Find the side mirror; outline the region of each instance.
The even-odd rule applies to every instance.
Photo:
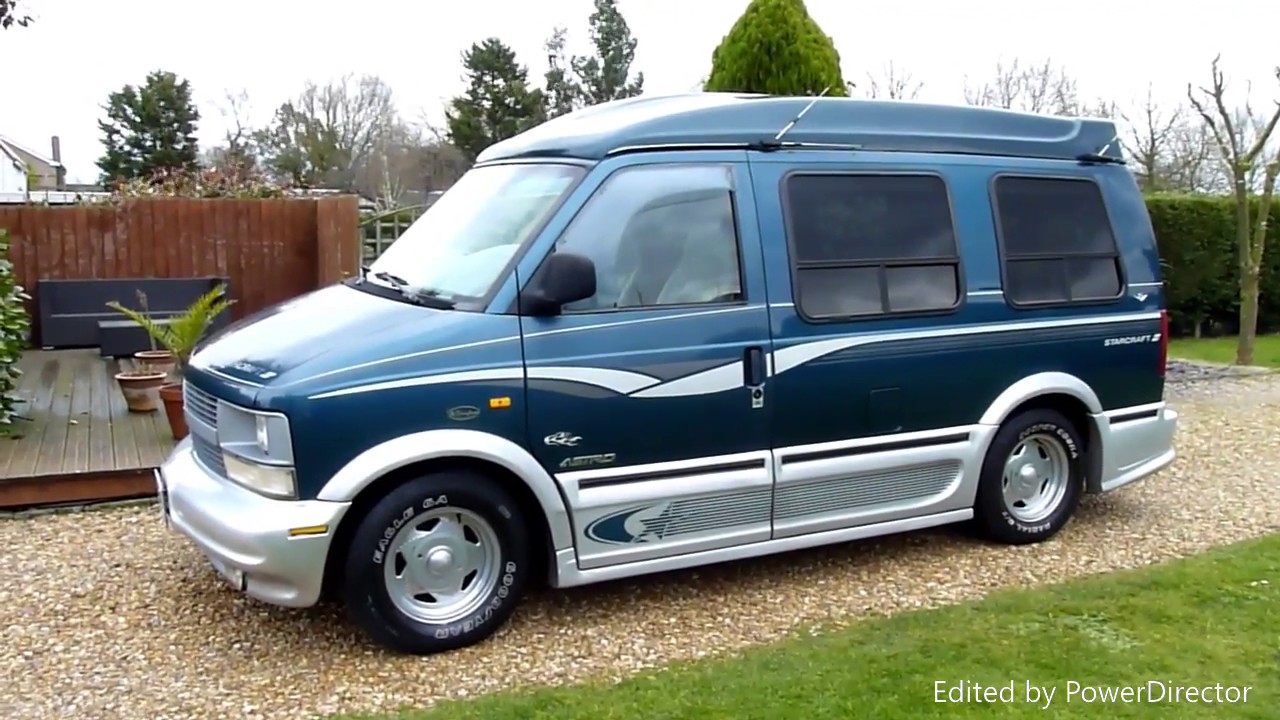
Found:
[[[593,261],[584,256],[570,253],[556,252],[548,256],[521,295],[520,302],[522,314],[537,316],[558,315],[565,304],[593,297],[596,292],[596,270]]]

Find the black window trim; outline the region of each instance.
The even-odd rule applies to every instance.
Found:
[[[733,227],[741,298],[737,300],[712,302],[669,304],[646,306],[562,311],[561,317],[571,317],[629,312],[649,312],[670,310],[717,309],[749,306],[750,300],[744,258],[744,250],[740,224],[741,216],[738,209],[738,185],[734,163],[727,161],[704,161],[654,162],[622,165],[608,174],[583,202],[566,224],[564,229],[552,243],[550,248],[529,276],[531,281],[540,272],[547,258],[554,254],[561,239],[573,229],[580,216],[598,196],[602,189],[617,176],[627,171],[657,168],[702,168],[713,166],[728,170],[730,207],[733,217]],[[519,314],[520,286],[509,308],[511,314]]]
[[[1092,177],[1078,174],[1043,172],[1020,172],[1001,171],[993,174],[988,183],[988,194],[991,204],[992,220],[995,234],[1002,295],[1010,308],[1021,310],[1038,310],[1050,308],[1103,306],[1118,304],[1128,293],[1128,280],[1110,206],[1100,184]],[[997,184],[1001,178],[1072,181],[1090,184],[1097,191],[1108,227],[1113,249],[1110,253],[1096,252],[1068,253],[1031,253],[1009,257],[1005,247],[1005,236],[1002,224]],[[1010,260],[1068,260],[1072,259],[1112,259],[1117,269],[1119,290],[1114,297],[1074,300],[1055,300],[1020,302],[1011,297],[1008,292],[1009,284],[1007,270]],[[1069,283],[1066,288],[1069,294]]]
[[[807,323],[817,325],[868,321],[872,320],[954,315],[965,305],[967,298],[965,263],[952,193],[947,177],[940,171],[917,169],[903,170],[862,168],[852,169],[810,168],[788,170],[781,179],[779,185],[793,306],[798,317]],[[908,258],[879,258],[854,261],[809,261],[801,264],[795,242],[794,215],[791,207],[788,186],[792,178],[799,176],[831,176],[847,177],[867,176],[876,177],[932,177],[941,181],[952,229],[955,254],[951,256]],[[850,314],[814,316],[805,311],[800,300],[798,276],[803,269],[837,269],[878,268],[880,296],[882,308],[888,305],[888,285],[884,269],[891,267],[930,267],[938,265],[949,265],[955,268],[957,279],[957,301],[949,307],[920,310],[884,311]]]

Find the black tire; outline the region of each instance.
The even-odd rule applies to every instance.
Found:
[[[1015,545],[1042,542],[1054,536],[1070,521],[1079,503],[1085,485],[1085,446],[1079,430],[1072,421],[1059,412],[1049,409],[1032,409],[1008,418],[995,435],[984,460],[975,503],[975,515],[980,531],[992,541]],[[1027,438],[1039,434],[1057,441],[1067,460],[1068,477],[1061,496],[1047,514],[1030,522],[1017,517],[1018,509],[1009,507],[1004,497],[1003,480],[1006,461]]]
[[[528,527],[513,497],[495,480],[480,473],[452,471],[427,475],[404,483],[374,505],[360,521],[347,548],[342,596],[348,615],[376,642],[397,652],[419,655],[438,653],[471,645],[485,640],[506,623],[523,596],[532,564]],[[405,522],[423,512],[442,508],[470,511],[488,523],[498,540],[498,563],[494,579],[484,598],[471,613],[446,623],[429,623],[405,613],[393,602],[384,577],[385,563],[397,561],[385,549]]]

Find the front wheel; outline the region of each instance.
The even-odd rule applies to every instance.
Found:
[[[360,523],[348,548],[343,596],[349,615],[377,642],[396,651],[413,654],[431,654],[471,645],[486,639],[508,620],[523,594],[531,563],[526,523],[512,497],[496,480],[478,473],[445,472],[420,477],[398,487],[372,507]]]
[[[1083,444],[1079,431],[1067,417],[1052,409],[1036,409],[1018,414],[1006,420],[994,437],[985,458],[976,499],[975,515],[984,533],[993,540],[1009,544],[1024,544],[1044,541],[1056,534],[1068,523],[1078,505],[1084,485],[1084,467]]]

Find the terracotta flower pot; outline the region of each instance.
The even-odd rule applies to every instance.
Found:
[[[181,440],[187,436],[189,432],[184,413],[182,382],[162,386],[159,392],[173,436],[177,440]]]
[[[162,373],[142,371],[116,373],[115,377],[125,398],[129,412],[153,412],[157,409],[152,392],[162,386],[167,377]]]
[[[167,376],[171,374],[176,366],[176,359],[169,350],[145,350],[134,353],[134,360],[140,370],[165,374]]]

